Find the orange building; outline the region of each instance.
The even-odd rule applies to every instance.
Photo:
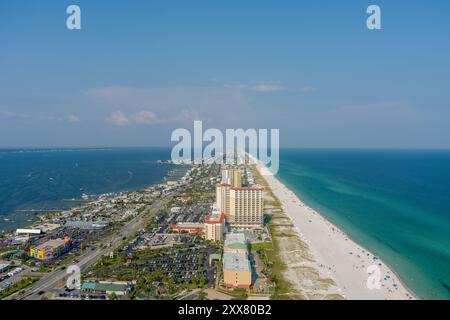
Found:
[[[48,260],[59,256],[69,251],[71,243],[70,238],[66,236],[62,239],[54,239],[30,248],[30,257],[36,258],[40,260]]]

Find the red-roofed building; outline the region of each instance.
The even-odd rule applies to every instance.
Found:
[[[200,223],[178,222],[180,223],[172,224],[171,223],[170,228],[174,231],[180,232],[184,231],[190,233],[195,233],[201,235],[205,234],[204,233],[204,228],[205,230],[204,224]]]
[[[225,231],[225,215],[223,212],[216,210],[218,209],[214,206],[212,211],[208,215],[205,219],[205,239],[213,241],[222,242],[223,240],[223,235]]]

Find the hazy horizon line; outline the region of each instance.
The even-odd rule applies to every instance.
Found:
[[[288,146],[284,147],[280,147],[280,150],[298,149],[311,150],[380,150],[384,150],[415,151],[413,150],[422,151],[450,151],[450,147],[322,147],[300,146]],[[105,146],[98,145],[100,146],[10,146],[4,147],[0,146],[0,150],[37,150],[42,149],[47,150],[64,149],[68,150],[69,149],[144,149],[149,148],[170,149],[174,146],[160,146],[156,145],[140,146]]]

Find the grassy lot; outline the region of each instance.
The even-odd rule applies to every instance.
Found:
[[[267,267],[267,272],[272,282],[275,282],[275,291],[271,298],[274,300],[292,300],[305,299],[301,295],[297,294],[292,284],[286,280],[283,274],[287,268],[285,263],[279,254],[280,248],[277,237],[286,236],[285,234],[280,234],[276,228],[276,223],[275,223],[277,216],[272,214],[268,223],[268,227],[272,238],[272,243],[252,244],[252,250],[255,250],[259,252]],[[264,187],[266,193],[270,199],[269,201],[265,201],[265,206],[270,206],[274,210],[282,210],[281,202],[278,199],[274,194],[264,178],[260,174],[256,168],[256,164],[252,166],[252,171],[257,182]]]
[[[35,282],[38,281],[40,277],[31,276],[27,276],[18,282],[12,285],[4,290],[0,292],[0,299],[2,299],[11,295],[29,286]]]
[[[296,291],[295,290],[290,282],[286,280],[283,274],[286,269],[286,265],[281,258],[279,254],[279,247],[277,238],[273,237],[273,248],[266,246],[262,248],[262,256],[265,262],[269,269],[269,273],[271,281],[275,283],[275,290],[271,298],[271,299],[276,300],[293,300],[304,299],[300,295],[291,293]],[[270,231],[271,229],[271,234],[274,234],[270,225],[269,226]]]
[[[272,242],[266,242],[262,243],[252,243],[250,246],[251,251],[271,250],[273,250],[273,246]]]

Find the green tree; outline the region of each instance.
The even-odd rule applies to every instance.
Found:
[[[200,300],[207,300],[207,296],[205,292],[202,290],[198,295],[197,299]]]
[[[108,296],[109,301],[110,300],[117,300],[117,296],[114,292],[112,293]]]

